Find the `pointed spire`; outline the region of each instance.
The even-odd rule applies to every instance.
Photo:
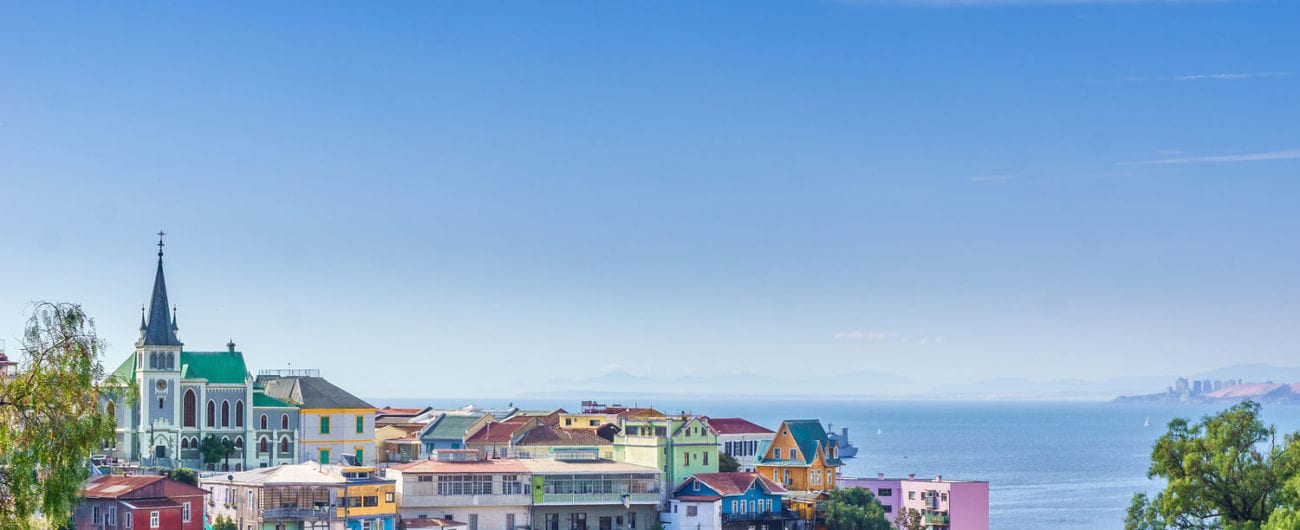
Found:
[[[172,331],[176,331],[179,330],[176,317],[176,306],[172,305],[171,328]]]
[[[169,305],[166,289],[162,260],[164,244],[162,238],[166,233],[159,231],[159,257],[153,290],[148,312],[148,318],[145,324],[145,333],[139,345],[146,346],[150,345],[165,346],[182,346],[175,333],[177,329],[174,322],[174,312],[171,319],[168,314]]]

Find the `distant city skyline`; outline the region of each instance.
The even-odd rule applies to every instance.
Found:
[[[233,339],[253,369],[311,368],[360,397],[510,396],[548,384],[622,372],[647,377],[885,372],[940,385],[1016,376],[1040,380],[1190,374],[1238,363],[1297,364],[1293,330],[1300,329],[1300,213],[1300,47],[1298,2],[848,0],[727,2],[315,5],[311,4],[99,5],[48,2],[7,5],[0,23],[0,332],[14,356],[32,300],[79,302],[96,320],[111,369],[130,353],[153,278],[156,232],[165,230],[168,289],[186,349],[217,351]]]

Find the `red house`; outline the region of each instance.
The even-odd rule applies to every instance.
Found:
[[[84,500],[77,508],[74,517],[76,527],[80,530],[204,530],[205,499],[208,491],[160,476],[134,476],[104,475],[90,478],[83,487],[82,493]]]

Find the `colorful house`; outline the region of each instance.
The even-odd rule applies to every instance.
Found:
[[[204,529],[206,490],[159,476],[136,476],[102,475],[87,480],[82,490],[82,501],[73,514],[74,526],[81,529],[111,528],[134,529],[163,528],[181,530],[200,530]]]
[[[531,430],[538,427],[539,417],[532,417],[524,416],[515,421],[497,422],[488,422],[475,425],[465,438],[466,448],[479,450],[487,458],[507,458],[516,456],[515,442]]]
[[[439,450],[429,459],[393,466],[386,470],[386,477],[396,481],[402,522],[406,528],[422,528],[456,526],[448,523],[460,522],[469,530],[512,530],[529,527],[531,499],[530,470],[517,459],[485,459],[480,451],[464,450]]]
[[[299,462],[316,461],[323,464],[344,463],[351,465],[373,466],[376,462],[375,429],[375,407],[324,379],[315,370],[262,370],[257,381],[263,385],[268,396],[299,406]]]
[[[531,475],[532,508],[531,512],[532,528],[536,530],[649,530],[656,521],[657,506],[662,496],[660,489],[660,472],[655,468],[600,459],[594,448],[556,450],[553,458],[524,459],[519,461],[528,468]]]
[[[742,418],[708,418],[708,424],[717,433],[720,452],[730,455],[741,465],[739,471],[746,472],[756,471],[755,464],[760,446],[772,439],[774,431],[756,424]]]
[[[427,456],[437,450],[452,449],[464,449],[465,438],[468,430],[487,415],[481,412],[444,412],[436,417],[425,426],[418,436],[424,447],[424,452]],[[489,416],[486,421],[492,421]]]
[[[640,419],[624,419],[621,426],[623,430],[613,438],[614,459],[660,469],[663,475],[665,493],[692,475],[699,473],[716,473],[718,469],[718,446],[717,435],[711,430],[705,417],[684,415],[672,417],[647,417]]]
[[[928,530],[988,530],[990,525],[989,506],[989,484],[985,481],[963,481],[945,480],[941,475],[930,479],[917,479],[914,474],[906,478],[888,478],[880,474],[875,478],[841,478],[839,486],[844,488],[857,487],[868,489],[884,507],[888,519],[895,520],[907,510],[914,510],[922,514],[922,522]]]
[[[789,490],[806,491],[826,491],[835,488],[839,466],[843,465],[838,456],[838,447],[829,440],[826,431],[819,420],[785,420],[770,442],[761,448],[755,463],[757,472],[783,485]]]
[[[228,474],[217,474],[200,478],[200,485],[212,491],[213,516],[228,516],[240,529],[255,528],[259,530],[303,530],[309,528],[345,528],[351,530],[395,530],[397,505],[395,482],[375,477],[374,467],[325,465],[317,463],[278,466]]]
[[[377,426],[375,433],[375,441],[380,461],[386,463],[397,463],[414,461],[421,458],[421,445],[417,436],[419,432],[425,426],[417,424],[398,423]]]
[[[783,530],[789,523],[798,519],[796,514],[784,508],[783,497],[788,493],[784,487],[756,473],[748,472],[710,473],[696,474],[675,489],[670,500],[667,521],[668,530]]]
[[[541,425],[528,431],[518,438],[514,443],[515,454],[521,458],[542,458],[549,457],[556,450],[568,448],[583,447],[595,448],[600,458],[609,460],[613,460],[613,448],[612,441],[599,436],[595,431],[584,429],[566,429],[545,425]]]

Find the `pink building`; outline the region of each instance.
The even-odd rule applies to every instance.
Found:
[[[870,490],[884,507],[888,518],[893,521],[907,508],[921,513],[929,530],[989,530],[989,485],[987,481],[961,481],[943,480],[942,475],[928,480],[915,478],[914,474],[906,478],[886,478],[882,473],[875,478],[842,478],[838,487],[845,488],[860,487]]]

